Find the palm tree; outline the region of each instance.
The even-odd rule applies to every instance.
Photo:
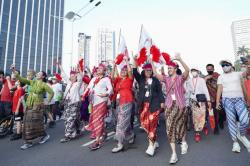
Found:
[[[244,56],[244,57],[248,56],[250,52],[249,53],[249,48],[247,48],[243,45],[242,47],[238,47],[237,55],[240,56]]]
[[[240,71],[241,69],[241,61],[240,60],[236,60],[234,64],[235,69],[236,71]]]

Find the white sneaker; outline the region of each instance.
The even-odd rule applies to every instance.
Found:
[[[242,136],[239,134],[237,134],[237,137],[248,150],[249,153],[250,151],[250,143],[248,139],[244,136]]]
[[[50,135],[47,134],[47,135],[42,138],[39,142],[39,144],[43,144],[49,140],[50,136]]]
[[[171,164],[176,164],[178,160],[177,155],[178,154],[172,154],[169,162]]]
[[[157,149],[155,148],[159,148],[159,143],[157,142],[154,143],[154,148]]]
[[[112,149],[112,153],[117,153],[124,150],[122,149],[124,148],[123,145],[116,145],[118,146]]]
[[[147,154],[151,156],[154,156],[155,150],[155,145],[153,145],[149,144],[148,149],[147,147],[146,154]]]
[[[241,148],[240,147],[239,143],[238,142],[234,142],[233,145],[232,151],[236,153],[240,153]]]
[[[181,154],[183,155],[187,153],[188,149],[188,144],[186,142],[182,142],[181,147]]]
[[[22,150],[25,150],[33,146],[33,144],[26,143],[20,147]]]

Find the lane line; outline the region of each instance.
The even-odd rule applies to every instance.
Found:
[[[112,139],[114,137],[115,133],[113,130],[112,132],[110,132],[108,133],[106,141]],[[86,147],[94,143],[95,141],[96,140],[92,140],[86,143],[81,145],[81,147]],[[137,124],[133,127],[135,128],[139,127],[139,124]]]
[[[116,134],[115,133],[114,131],[110,132],[109,132],[107,136],[108,136],[106,140],[110,140],[112,138],[114,138],[112,137]],[[84,147],[88,146],[94,143],[95,141],[96,140],[91,140],[93,141],[90,141],[80,146]]]

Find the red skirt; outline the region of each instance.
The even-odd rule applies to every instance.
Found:
[[[155,112],[151,113],[149,109],[149,103],[144,103],[143,109],[140,115],[140,119],[141,123],[142,126],[147,133],[148,134],[148,138],[153,142],[155,142],[156,138],[156,131],[158,123],[160,112],[160,110],[159,110]]]
[[[103,102],[95,106],[93,106],[93,109],[90,115],[89,123],[87,127],[86,125],[86,130],[91,131],[91,136],[96,137],[100,137],[102,136],[104,132],[105,124],[104,120],[108,112],[107,107],[107,102]]]

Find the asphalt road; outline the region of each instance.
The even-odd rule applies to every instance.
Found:
[[[147,143],[146,134],[137,128],[136,131],[137,135],[135,144],[131,146],[127,147],[126,151],[116,154],[111,154],[111,149],[115,146],[116,142],[112,138],[106,142],[100,150],[92,152],[85,145],[90,141],[88,133],[84,133],[82,137],[65,144],[59,143],[60,138],[63,137],[64,129],[63,122],[59,121],[55,128],[47,130],[51,137],[51,139],[46,143],[42,145],[37,145],[24,151],[20,150],[20,146],[22,145],[22,140],[11,142],[8,137],[0,139],[0,166],[164,166],[168,165],[169,160],[171,153],[169,145],[168,145],[166,136],[164,123],[162,120],[158,132],[158,139],[160,146],[154,157],[150,157],[145,154],[145,151],[147,147]],[[178,146],[179,162],[175,165],[182,166],[250,166],[250,153],[241,145],[242,149],[241,153],[237,154],[231,152],[232,144],[229,134],[226,128],[217,136],[210,134],[206,138],[204,135],[201,143],[195,143],[193,140],[193,133],[191,130],[188,134],[188,138],[189,150],[187,155],[180,155],[180,149]]]

